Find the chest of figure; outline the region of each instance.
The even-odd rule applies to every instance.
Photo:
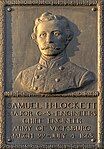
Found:
[[[61,66],[60,67],[50,68],[44,68],[40,70],[36,70],[33,75],[33,77],[31,83],[31,89],[37,93],[42,92],[48,93],[53,92],[53,93],[56,92],[60,92],[67,89],[72,88],[74,85],[73,77],[72,72],[68,70],[69,69]]]

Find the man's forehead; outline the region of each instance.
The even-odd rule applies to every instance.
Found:
[[[37,28],[37,32],[47,31],[58,30],[64,30],[62,29],[66,26],[65,25],[62,21],[58,21],[52,20],[51,21],[47,21],[43,22],[40,23]]]

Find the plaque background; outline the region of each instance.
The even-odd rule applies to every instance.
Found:
[[[97,13],[96,11],[92,11],[92,7],[88,7],[88,6],[84,7],[80,6],[73,7],[73,6],[42,6],[30,6],[26,5],[28,6],[12,6],[12,11],[10,12],[7,11],[8,5],[6,8],[6,46],[5,55],[6,53],[5,62],[6,67],[5,65],[6,70],[5,75],[6,77],[5,82],[6,80],[5,87],[6,91],[8,91],[12,90],[12,85],[14,81],[14,80],[20,71],[24,69],[37,63],[40,55],[38,48],[34,42],[31,38],[31,35],[33,31],[34,24],[34,20],[38,17],[44,12],[48,11],[59,15],[59,14],[64,16],[68,18],[72,23],[71,22],[71,27],[74,32],[74,37],[73,39],[67,48],[67,52],[72,61],[73,62],[83,67],[84,67],[93,72],[97,75]],[[92,89],[96,90],[96,86]]]

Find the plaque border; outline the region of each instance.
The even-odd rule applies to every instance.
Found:
[[[104,126],[103,128],[104,124],[104,62],[103,64],[104,58],[104,24],[103,26],[104,22],[104,0],[99,0],[98,3],[98,90],[100,93],[100,94],[97,100],[97,106],[98,104],[97,111],[98,115],[97,120],[97,139],[98,147],[99,147],[103,148],[104,144]]]
[[[98,97],[97,104],[98,102],[98,109],[97,114],[98,112],[97,123],[97,143],[96,148],[99,147],[103,148],[104,144],[104,128],[103,130],[104,122],[104,62],[103,64],[104,56],[104,25],[103,27],[104,19],[104,14],[103,16],[104,10],[104,0],[0,0],[0,148],[5,149],[3,148],[13,149],[22,148],[20,149],[27,148],[34,148],[38,149],[38,145],[37,147],[33,146],[29,146],[23,145],[25,146],[15,145],[17,146],[6,145],[5,142],[5,103],[4,98],[7,97],[12,97],[37,96],[43,96],[48,97],[50,96],[59,97],[59,95],[52,95],[54,94],[48,95],[44,94],[40,95],[25,93],[21,93],[15,92],[17,93],[11,92],[5,92],[4,89],[4,73],[5,69],[4,65],[5,59],[5,8],[6,6],[19,5],[25,6],[26,5],[48,5],[53,6],[51,5],[60,6],[93,6],[93,7],[92,11],[96,11],[98,9],[98,34],[98,92],[82,92],[65,95],[67,97]],[[53,145],[46,145],[45,149],[46,148],[53,148]],[[63,146],[59,147],[62,149],[66,148],[63,143]],[[82,147],[86,147],[83,143]],[[41,149],[45,148],[43,147],[45,146],[41,146]],[[89,143],[88,148],[90,148],[90,144]],[[69,148],[72,149],[73,149],[73,146]],[[62,93],[60,96],[62,97]],[[76,147],[77,148],[78,148],[77,144]]]
[[[80,5],[91,6],[97,5],[98,0],[5,0],[5,3],[8,5],[34,5],[32,4],[39,5],[59,5],[57,6],[62,5],[72,5],[76,6]]]
[[[12,92],[4,92],[4,96],[7,97],[18,97],[16,98],[21,97],[98,97],[99,96],[99,92],[98,91],[92,92],[93,91],[89,92],[91,91],[87,92],[74,92],[66,94],[53,94],[55,93],[51,94],[37,94],[26,92],[20,92],[16,91],[18,92],[14,92],[10,91]]]

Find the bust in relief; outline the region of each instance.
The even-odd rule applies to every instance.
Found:
[[[59,93],[69,91],[69,92],[73,90],[75,91],[85,87],[94,82],[95,78],[94,74],[90,71],[75,64],[71,62],[66,53],[66,48],[72,39],[74,34],[70,27],[70,24],[67,18],[63,16],[55,15],[49,12],[44,12],[40,17],[35,20],[34,33],[33,31],[32,37],[35,42],[38,46],[41,53],[41,56],[39,62],[35,65],[26,69],[21,71],[18,75],[15,80],[14,87],[15,90],[22,91],[27,91],[37,93]]]

